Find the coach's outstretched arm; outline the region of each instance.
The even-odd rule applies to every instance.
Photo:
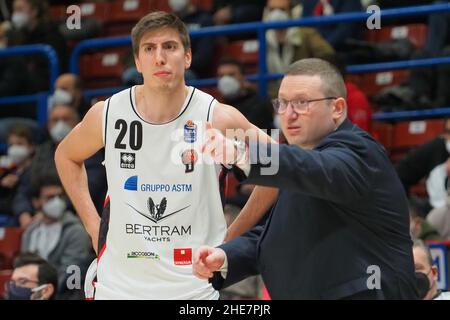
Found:
[[[84,118],[66,137],[59,145],[55,154],[55,160],[58,173],[66,192],[70,198],[80,218],[91,238],[94,250],[98,253],[98,238],[100,219],[89,193],[87,175],[84,165],[84,160],[90,157],[104,146],[102,134],[102,118],[104,102],[102,101],[95,104],[88,112]]]

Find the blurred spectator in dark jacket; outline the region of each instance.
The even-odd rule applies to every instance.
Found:
[[[83,95],[82,89],[82,83],[81,78],[77,75],[69,73],[64,73],[66,74],[62,74],[56,79],[54,87],[54,94],[50,97],[50,101],[49,106],[50,108],[56,105],[68,105],[74,107],[77,111],[80,117],[82,119],[90,107],[90,103],[87,100]]]
[[[267,62],[267,70],[271,73],[284,73],[291,64],[298,60],[306,58],[319,58],[329,60],[333,58],[335,54],[333,47],[313,28],[305,27],[293,27],[286,29],[271,29],[266,32],[266,38],[267,48],[266,52]],[[293,3],[289,0],[267,0],[263,16],[263,22],[278,21],[285,21],[294,18],[293,11]],[[277,98],[280,81],[271,81],[269,84],[269,96],[272,98]]]
[[[15,56],[5,56],[0,59],[0,96],[13,96],[25,94],[29,92],[29,86],[27,86],[29,75],[27,75],[23,57]],[[0,49],[7,48],[9,43],[8,38],[8,33],[10,30],[11,26],[10,22],[0,23]]]
[[[428,195],[434,199],[437,205],[427,203],[422,210],[426,214],[434,207],[438,207],[443,205],[447,196],[446,175],[446,164],[450,155],[450,119],[446,119],[444,123],[443,134],[428,142],[412,150],[397,164],[396,169],[406,191],[408,194],[410,188],[424,178],[431,178],[430,182],[434,191],[430,190]],[[437,181],[441,181],[439,186]]]
[[[260,21],[261,19],[264,6],[264,2],[259,0],[249,0],[245,1],[233,0],[214,0],[214,10],[213,20],[216,25],[222,25],[236,23],[242,23],[254,21]]]
[[[4,56],[0,58],[0,97],[24,95],[30,93],[32,90],[31,78],[27,72],[25,56],[12,55],[10,56]],[[19,105],[14,105],[2,106],[0,109],[0,118],[13,117],[35,117],[33,105],[25,104],[21,104]],[[8,39],[10,37],[9,32],[11,28],[11,23],[6,21],[7,22],[0,23],[0,50],[8,47],[10,42]]]
[[[191,38],[192,60],[190,68],[186,72],[185,76],[187,80],[201,78],[207,78],[211,73],[211,62],[214,60],[210,58],[214,56],[215,37],[211,36],[202,36],[202,37]],[[174,12],[186,25],[189,31],[193,31],[203,27],[212,26],[213,24],[212,16],[207,12],[199,10],[191,0],[169,0],[169,4]]]
[[[260,96],[245,79],[242,65],[237,61],[233,59],[223,59],[219,64],[217,70],[218,84],[218,88],[224,99],[225,103],[233,105],[236,108],[252,123],[262,129],[271,129],[273,125],[272,108],[271,104],[269,100]]]
[[[34,154],[34,142],[31,130],[27,127],[18,125],[11,128],[8,133],[7,139],[8,147],[8,151],[6,156],[0,158],[0,213],[12,216],[9,224],[13,226],[19,225],[19,218],[25,226],[29,217],[25,215],[19,216],[22,212],[30,211],[26,204],[27,190],[30,183],[30,178],[31,172],[30,168],[32,159]]]
[[[57,52],[60,65],[60,71],[64,71],[67,64],[66,54],[67,54],[65,41],[55,25],[49,21],[48,4],[46,0],[14,0],[13,5],[13,12],[11,20],[13,27],[10,39],[12,45],[48,44]],[[47,58],[41,55],[31,56],[27,56],[27,73],[33,75],[33,88],[37,91],[45,91],[49,89],[49,66],[47,62]]]
[[[326,16],[343,13],[359,11],[362,11],[361,0],[302,0],[303,8],[303,17],[312,16]],[[318,30],[327,41],[337,50],[342,49],[345,45],[346,40],[352,38],[359,39],[361,28],[360,23],[343,22],[336,24],[329,24],[317,26]]]

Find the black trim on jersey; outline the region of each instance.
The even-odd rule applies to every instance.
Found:
[[[229,172],[229,169],[222,165],[221,172],[220,170],[219,177],[219,192],[221,200],[222,208],[223,209],[224,209],[227,199],[225,193],[226,193],[227,185],[227,176]]]
[[[98,243],[97,251],[99,255],[106,242],[106,240],[109,229],[110,213],[110,202],[111,200],[110,197],[103,209],[101,216],[99,232]]]
[[[212,103],[214,102],[215,98],[213,98],[210,104],[209,104],[207,116],[207,121],[209,121],[210,112]]]
[[[104,131],[105,139],[104,144],[106,148],[107,136],[107,130],[108,116],[110,101],[111,98],[109,98],[107,103],[107,107],[105,117],[105,129],[104,127],[105,133]]]
[[[170,123],[174,121],[183,115],[183,114],[187,109],[189,106],[193,96],[196,89],[195,86],[193,89],[191,95],[187,104],[184,109],[178,116],[171,120],[167,122],[161,123],[152,123],[145,120],[139,115],[133,103],[132,94],[132,88],[130,88],[130,102],[133,110],[138,117],[143,121],[148,124],[153,125],[164,125]]]

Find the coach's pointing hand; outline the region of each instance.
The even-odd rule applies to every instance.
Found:
[[[222,249],[206,246],[202,246],[194,253],[193,270],[193,274],[201,279],[208,279],[213,276],[213,272],[217,271],[221,268],[224,263],[225,259],[225,253]]]
[[[246,154],[242,154],[242,152],[237,146],[237,142],[231,139],[224,136],[221,131],[213,127],[211,123],[207,121],[206,126],[206,141],[203,145],[201,149],[202,153],[209,154],[213,158],[216,163],[229,164],[235,164]],[[243,151],[245,153],[245,147]]]

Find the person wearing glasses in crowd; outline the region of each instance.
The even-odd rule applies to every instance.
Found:
[[[51,300],[55,299],[57,288],[58,279],[57,270],[44,259],[35,253],[25,252],[17,256],[13,264],[14,269],[11,279],[6,285],[6,299],[11,300]]]
[[[216,289],[224,288],[245,278],[260,273],[271,297],[275,299],[417,299],[417,295],[407,201],[402,185],[382,146],[367,133],[351,123],[347,118],[346,90],[343,79],[335,67],[321,59],[312,58],[299,60],[290,66],[282,81],[278,96],[273,102],[276,111],[280,116],[281,128],[289,144],[279,146],[278,161],[277,155],[269,153],[271,145],[250,142],[246,162],[239,165],[247,175],[246,183],[279,188],[278,199],[264,226],[252,227],[272,203],[269,199],[253,195],[228,230],[226,242],[216,248],[203,246],[194,253],[193,273],[201,279],[209,279]],[[277,160],[278,172],[265,176],[260,169],[266,166],[275,166]],[[269,154],[269,162],[261,156]],[[221,139],[219,132],[213,140]]]

